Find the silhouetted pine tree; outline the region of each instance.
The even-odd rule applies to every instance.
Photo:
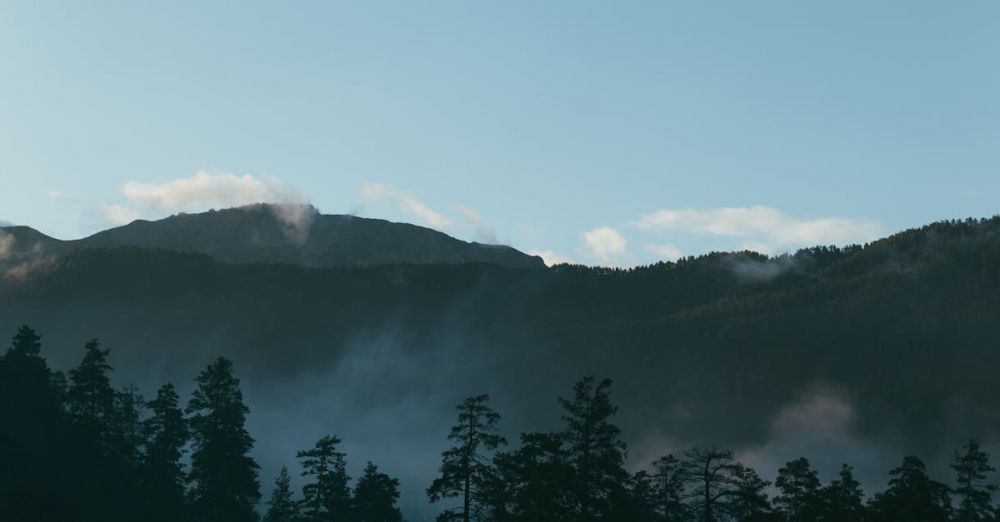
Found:
[[[790,461],[779,469],[775,484],[780,493],[773,501],[779,510],[790,520],[801,522],[813,522],[819,519],[821,510],[820,483],[816,471],[812,469],[808,460],[804,457]]]
[[[282,466],[269,499],[267,502],[268,508],[264,518],[264,522],[297,522],[299,519],[299,513],[298,504],[292,497],[292,493],[288,471],[286,466]]]
[[[990,520],[993,514],[992,493],[997,489],[996,485],[987,481],[987,474],[996,470],[989,462],[989,455],[981,449],[978,439],[971,439],[964,444],[960,452],[956,452],[951,467],[956,473],[956,487],[952,490],[958,498],[958,504],[955,516],[956,522],[972,522]]]
[[[822,513],[820,519],[824,522],[860,522],[865,519],[865,513],[866,509],[863,502],[864,494],[858,481],[853,476],[852,469],[848,464],[843,464],[837,478],[831,481],[829,485],[821,489],[820,494],[822,501]]]
[[[396,504],[399,498],[399,481],[383,473],[379,472],[377,467],[370,462],[368,462],[362,475],[358,480],[354,490],[352,502],[351,517],[352,522],[402,522],[403,516]]]
[[[343,521],[349,516],[351,499],[348,484],[350,480],[346,471],[345,453],[337,451],[337,445],[342,442],[337,436],[324,436],[309,450],[297,452],[297,456],[303,469],[302,476],[311,478],[311,482],[306,483],[303,487],[303,498],[301,502],[301,511],[303,519],[309,521]]]
[[[447,439],[456,445],[442,452],[442,463],[439,469],[439,476],[426,491],[431,503],[447,498],[461,497],[462,506],[447,509],[439,515],[438,520],[460,520],[464,522],[484,520],[485,511],[482,497],[478,494],[485,489],[492,474],[490,459],[486,452],[492,452],[507,441],[496,431],[500,416],[487,405],[489,398],[487,394],[468,398],[456,407],[459,412],[457,424],[452,427]]]
[[[623,466],[626,445],[620,439],[620,429],[609,420],[618,409],[610,400],[611,379],[604,379],[598,382],[592,377],[586,377],[575,383],[572,401],[560,397],[559,401],[564,410],[563,419],[566,425],[562,435],[567,463],[571,465],[574,471],[569,490],[572,498],[572,511],[577,519],[583,521],[605,518],[613,511],[614,498],[624,498],[623,485],[629,477]]]
[[[110,350],[101,350],[97,339],[93,339],[85,345],[85,354],[79,366],[69,372],[70,384],[67,393],[67,407],[74,420],[85,432],[97,438],[108,451],[107,443],[110,438],[115,411],[116,393],[110,382],[109,373],[113,370],[107,360]]]
[[[700,522],[718,522],[725,514],[725,504],[736,491],[741,482],[743,470],[742,466],[735,461],[732,452],[715,447],[694,447],[685,452],[681,475],[688,488],[688,496],[691,511]]]
[[[113,415],[111,419],[111,433],[108,442],[109,448],[112,458],[116,459],[131,468],[138,466],[146,444],[143,432],[143,412],[145,408],[145,401],[134,385],[128,385],[115,393]]]
[[[741,465],[737,465],[731,494],[725,500],[723,510],[733,522],[763,522],[777,520],[781,520],[781,516],[773,512],[765,490],[771,483],[760,478],[758,474],[751,468]],[[788,520],[799,520],[792,518]]]
[[[159,388],[155,399],[146,403],[152,415],[142,423],[143,434],[148,443],[140,472],[141,481],[147,520],[161,522],[181,521],[186,513],[184,498],[185,475],[181,461],[189,436],[187,423],[179,406],[179,398],[173,385],[169,383]]]
[[[871,503],[872,520],[888,522],[909,521],[932,522],[944,522],[949,520],[951,510],[948,486],[931,479],[927,474],[925,464],[916,456],[906,456],[901,466],[890,471],[891,479],[887,490],[876,495]]]
[[[655,522],[659,519],[656,510],[656,492],[649,473],[645,471],[639,471],[629,477],[623,492],[625,496],[621,499],[615,499],[612,514],[608,519],[635,522]]]
[[[196,521],[213,522],[252,522],[256,517],[254,506],[260,497],[257,475],[258,465],[248,454],[254,442],[245,429],[245,420],[248,409],[244,403],[238,380],[234,377],[232,361],[220,357],[199,374],[196,380],[197,387],[186,409],[191,416],[190,421],[194,444],[189,481],[192,485],[190,493],[192,513]]]
[[[652,479],[656,501],[656,512],[661,522],[680,522],[687,519],[686,507],[683,502],[684,488],[684,482],[681,473],[681,462],[671,454],[659,459],[653,463],[653,469]]]
[[[556,522],[569,519],[572,499],[567,488],[572,483],[573,469],[566,461],[561,438],[558,434],[546,433],[521,433],[521,446],[515,451],[498,454],[494,460],[502,476],[507,477],[510,500],[510,510],[512,519],[521,522]]]

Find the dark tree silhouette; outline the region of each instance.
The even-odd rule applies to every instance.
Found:
[[[820,483],[816,471],[812,469],[808,460],[804,457],[790,461],[779,469],[775,484],[780,493],[773,502],[788,519],[803,522],[813,522],[818,520],[821,512]]]
[[[303,487],[303,498],[301,502],[302,519],[309,521],[335,521],[344,520],[349,516],[351,499],[348,484],[350,480],[346,471],[346,455],[336,449],[342,441],[337,437],[328,435],[317,441],[312,449],[298,452],[297,456],[303,469],[302,476],[311,479]]]
[[[610,400],[611,379],[604,379],[598,382],[593,377],[587,376],[574,385],[573,399],[560,398],[559,401],[564,410],[563,419],[565,426],[562,436],[565,447],[566,459],[574,471],[569,491],[573,502],[572,511],[581,522],[606,517],[613,511],[615,498],[624,498],[623,485],[629,477],[623,466],[626,445],[620,439],[620,429],[610,421],[618,409]]]
[[[67,407],[76,422],[87,432],[98,438],[105,443],[110,439],[114,422],[116,393],[111,384],[109,374],[113,370],[107,360],[110,350],[101,350],[98,339],[93,339],[85,345],[85,354],[79,366],[69,372],[70,384],[67,393]]]
[[[568,520],[571,504],[571,498],[568,489],[574,471],[566,461],[561,438],[558,434],[546,433],[522,433],[520,447],[515,451],[498,454],[495,460],[500,475],[506,477],[512,520],[528,522],[539,522]]]
[[[288,471],[286,466],[282,466],[269,499],[267,502],[268,508],[264,518],[264,522],[297,522],[299,519],[299,514],[298,503],[293,499]]]
[[[738,464],[732,485],[732,493],[725,500],[723,511],[735,522],[762,522],[775,520],[775,515],[772,511],[765,489],[771,484],[760,478],[758,474],[752,469]],[[798,520],[791,517],[790,520]]]
[[[653,463],[653,470],[652,479],[656,501],[655,510],[661,522],[680,522],[687,519],[687,511],[683,501],[685,484],[681,471],[681,462],[672,455],[666,455]]]
[[[860,522],[865,519],[866,509],[863,502],[864,494],[859,483],[853,476],[852,468],[846,464],[843,464],[837,478],[819,492],[822,499],[822,510],[821,521],[826,522]]]
[[[871,512],[873,520],[886,522],[895,521],[943,522],[949,520],[951,510],[948,486],[931,479],[927,474],[925,464],[916,456],[906,456],[901,466],[890,471],[891,479],[887,490],[876,495],[871,504]]]
[[[955,453],[951,467],[956,473],[956,487],[952,490],[958,498],[958,504],[954,518],[958,522],[972,522],[992,519],[993,514],[992,497],[993,492],[997,489],[996,485],[987,481],[987,474],[996,470],[989,462],[989,455],[980,449],[980,443],[978,439],[971,439],[962,446],[961,451]]]
[[[108,441],[109,449],[113,458],[130,467],[138,466],[146,444],[143,434],[143,412],[145,408],[145,402],[135,386],[129,385],[115,393],[114,410],[111,425],[111,435]]]
[[[245,420],[248,410],[244,403],[238,380],[234,375],[232,362],[220,357],[199,374],[196,380],[197,386],[187,407],[194,442],[189,479],[191,483],[191,510],[196,521],[213,522],[252,522],[255,518],[254,506],[260,497],[257,475],[258,465],[248,454],[254,442],[245,428]]]
[[[355,487],[352,501],[351,518],[352,522],[403,522],[402,513],[396,505],[399,497],[399,481],[383,473],[379,472],[377,467],[370,462],[368,462],[361,477],[359,478]]]
[[[639,471],[629,477],[624,493],[625,497],[621,500],[616,500],[613,513],[609,520],[626,520],[634,522],[655,522],[659,520],[656,511],[657,500],[655,487],[648,472],[644,471]]]
[[[187,423],[179,406],[179,397],[173,385],[168,383],[159,388],[155,399],[146,404],[152,415],[143,422],[142,427],[144,437],[148,442],[140,473],[147,520],[151,521],[166,522],[182,520],[186,513],[184,498],[184,485],[186,479],[181,461],[189,436]]]
[[[688,496],[693,511],[700,522],[716,522],[721,519],[725,510],[725,504],[735,492],[742,478],[743,467],[734,460],[732,452],[715,447],[695,447],[686,452],[681,475],[688,486]]]
[[[447,509],[439,516],[439,520],[460,520],[464,522],[484,519],[486,508],[479,493],[486,489],[493,472],[489,456],[485,453],[494,451],[507,442],[498,432],[497,425],[501,416],[488,406],[489,395],[481,395],[468,398],[457,406],[459,422],[451,428],[448,439],[456,445],[442,452],[442,463],[439,469],[439,475],[428,489],[427,494],[432,503],[447,498],[461,497],[463,505]]]

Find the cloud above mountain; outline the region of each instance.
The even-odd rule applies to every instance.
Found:
[[[627,260],[627,241],[618,231],[611,227],[603,226],[582,233],[582,239],[590,254],[600,265],[609,266],[620,266]]]
[[[767,253],[779,250],[786,250],[815,245],[839,245],[872,241],[880,237],[883,231],[881,224],[874,220],[833,217],[821,218],[800,218],[791,216],[771,207],[763,206],[718,208],[701,210],[695,209],[662,209],[645,215],[631,224],[636,228],[647,231],[661,231],[682,232],[702,235],[738,238],[749,248]]]
[[[159,183],[146,183],[131,181],[125,184],[122,189],[123,195],[132,203],[148,209],[170,212],[186,212],[204,210],[211,208],[225,208],[257,203],[306,203],[306,198],[295,189],[270,178],[263,179],[248,175],[238,175],[224,172],[214,173],[199,170],[192,176]]]

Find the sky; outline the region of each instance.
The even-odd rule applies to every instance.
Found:
[[[0,221],[28,225],[65,240],[128,222],[261,201],[310,203],[324,213],[347,213],[422,224],[467,240],[506,244],[557,261],[630,267],[718,250],[752,249],[773,255],[810,245],[860,243],[936,220],[995,215],[1000,192],[1000,4],[996,2],[408,2],[62,2],[0,0]]]

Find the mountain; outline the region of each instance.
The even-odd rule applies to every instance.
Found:
[[[1000,218],[935,223],[862,246],[812,248],[776,258],[750,253],[719,253],[627,270],[564,265],[536,271],[482,263],[310,267],[299,264],[228,263],[215,252],[193,253],[135,247],[73,249],[17,264],[0,272],[0,332],[10,336],[24,322],[43,332],[43,352],[58,370],[78,365],[85,340],[98,336],[110,351],[118,383],[134,382],[147,392],[170,380],[186,393],[199,369],[220,354],[235,361],[251,410],[250,422],[265,482],[299,450],[330,432],[342,437],[356,466],[370,457],[401,478],[409,519],[431,519],[423,495],[444,446],[455,403],[468,395],[490,393],[510,439],[520,430],[543,431],[558,427],[558,397],[581,375],[609,375],[633,467],[694,444],[717,444],[734,449],[767,477],[789,459],[807,454],[826,481],[846,460],[855,466],[858,476],[874,485],[884,484],[884,475],[905,453],[925,456],[936,474],[949,478],[948,459],[963,440],[978,435],[986,448],[1000,446],[1000,395],[995,388],[1000,346]],[[43,243],[47,240],[21,228],[8,232]],[[184,216],[159,222],[134,226],[182,225]]]
[[[313,207],[302,205],[270,205],[261,204],[196,214],[180,214],[156,221],[137,220],[127,225],[106,230],[80,240],[60,241],[26,227],[6,227],[0,229],[14,237],[12,253],[21,259],[95,248],[136,247],[205,254],[220,262],[288,264],[311,267],[364,266],[395,264],[446,264],[483,263],[515,268],[541,268],[545,266],[540,258],[524,254],[508,246],[464,242],[437,231],[413,225],[346,215],[321,215]]]

